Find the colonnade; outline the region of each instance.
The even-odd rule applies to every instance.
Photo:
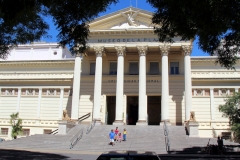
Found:
[[[148,46],[137,46],[139,57],[139,103],[138,120],[137,125],[147,125],[147,107],[146,84],[146,57],[148,50]],[[162,80],[161,103],[161,121],[170,121],[169,118],[169,66],[168,57],[171,45],[165,43],[159,47],[161,53],[162,69],[161,76]],[[117,60],[117,72],[116,95],[116,114],[114,123],[119,125],[124,124],[122,116],[123,104],[123,100],[124,90],[123,92],[124,84],[124,58],[126,51],[126,46],[115,46],[116,53],[118,57]],[[101,121],[100,113],[101,99],[102,77],[102,56],[105,50],[103,46],[97,46],[93,47],[94,51],[95,51],[96,59],[95,80],[94,87],[94,96],[93,113],[93,117],[97,122]],[[182,52],[184,55],[185,86],[185,120],[189,119],[191,108],[192,91],[191,86],[191,68],[190,55],[192,46],[188,45],[186,46],[182,46]],[[73,89],[72,108],[72,112],[71,119],[78,119],[79,101],[80,94],[81,60],[79,56],[83,54],[77,54],[75,59],[74,74]]]

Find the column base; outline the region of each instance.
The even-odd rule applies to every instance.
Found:
[[[137,120],[139,121],[135,124],[139,126],[141,126],[139,125],[146,126],[149,124],[145,121],[147,120]]]
[[[158,125],[163,126],[164,125],[164,121],[166,121],[166,125],[169,126],[171,126],[170,120],[161,120],[160,124]]]
[[[124,124],[123,120],[115,120],[113,123],[113,125],[124,125]]]
[[[100,119],[96,119],[95,125],[102,125],[102,123]]]

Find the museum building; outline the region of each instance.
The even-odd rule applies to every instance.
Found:
[[[73,121],[88,113],[92,113],[90,117],[83,122],[88,123],[95,119],[98,124],[105,125],[161,125],[163,121],[167,121],[169,125],[183,125],[190,118],[190,111],[194,111],[199,127],[199,137],[214,137],[224,132],[229,132],[229,122],[227,118],[222,117],[222,113],[218,111],[218,106],[224,103],[225,98],[240,90],[240,81],[239,62],[235,65],[236,70],[228,70],[214,63],[217,57],[209,56],[191,57],[193,45],[191,41],[181,41],[177,36],[174,43],[160,43],[154,32],[151,20],[152,12],[130,7],[125,9],[100,17],[90,23],[90,36],[88,42],[88,49],[83,53],[76,53],[73,57],[68,49],[59,47],[57,43],[36,42],[31,44],[21,45],[17,48],[12,49],[9,56],[6,60],[0,60],[0,137],[11,138],[10,114],[18,112],[23,122],[23,136],[47,133],[58,128],[58,121],[62,119],[63,110],[67,110],[68,114]]]

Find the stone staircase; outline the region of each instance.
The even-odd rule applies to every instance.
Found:
[[[37,135],[29,136],[25,138],[21,138],[0,143],[0,148],[18,149],[22,149],[29,150],[27,149],[56,150],[70,150],[70,140],[80,129],[84,129],[83,137],[71,150],[79,151],[83,151],[102,152],[112,150],[135,150],[154,151],[159,154],[166,153],[165,140],[164,131],[162,126],[119,126],[119,130],[122,134],[124,127],[127,131],[127,141],[115,144],[114,146],[108,145],[109,141],[108,135],[111,129],[115,129],[117,127],[112,125],[107,125],[95,126],[89,134],[86,134],[87,125],[78,125],[70,130],[67,135]],[[169,130],[170,147],[171,151],[184,151],[188,152],[197,153],[201,152],[201,148],[207,145],[209,138],[189,138],[186,134],[184,126],[168,126]],[[224,141],[224,145],[239,145],[228,141]],[[216,138],[211,138],[210,144],[216,144],[217,141]]]

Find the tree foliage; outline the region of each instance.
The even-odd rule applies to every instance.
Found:
[[[228,118],[229,120],[230,126],[231,124],[231,129],[234,133],[236,138],[239,139],[240,139],[240,117],[238,108],[240,104],[240,93],[234,93],[234,95],[230,97],[229,97],[225,100],[225,104],[219,106],[219,111],[223,113],[223,115],[221,116]]]
[[[22,133],[22,119],[19,118],[19,113],[15,113],[14,115],[14,113],[10,115],[10,123],[12,127],[12,131],[11,134],[12,138],[16,139],[18,135]]]
[[[4,59],[7,57],[9,49],[18,45],[19,44],[24,44],[40,40],[42,36],[47,36],[47,32],[49,25],[45,22],[44,17],[47,16],[51,16],[59,32],[58,37],[59,44],[63,46],[69,45],[72,52],[77,51],[81,52],[86,49],[86,41],[88,37],[89,32],[89,28],[88,23],[96,17],[97,17],[99,13],[106,11],[107,7],[112,3],[115,3],[119,0],[99,0],[97,1],[89,0],[25,0],[0,0],[0,58]]]
[[[198,41],[199,48],[211,55],[217,55],[219,59],[215,62],[228,69],[232,69],[238,58],[236,53],[239,52],[240,42],[240,1],[238,0],[180,0],[179,1],[173,0],[147,0],[156,10],[152,19],[152,23],[157,24],[155,27],[155,32],[159,37],[160,42],[173,42],[173,38],[180,36],[184,40],[188,40],[195,39],[197,36],[199,39],[199,43]]]

